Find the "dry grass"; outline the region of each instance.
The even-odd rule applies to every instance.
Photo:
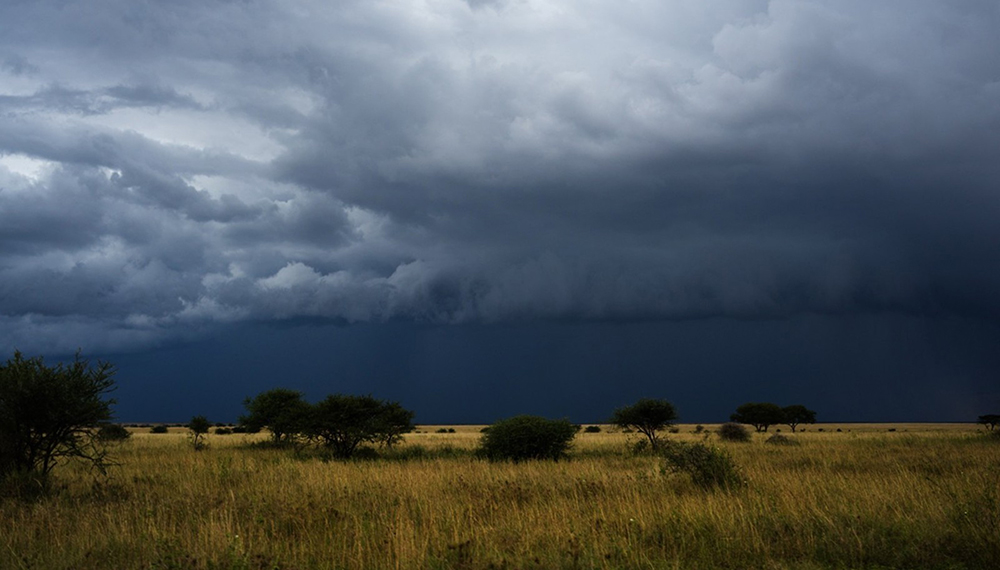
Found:
[[[59,469],[56,490],[36,502],[0,500],[0,568],[260,568],[404,568],[1000,568],[1000,440],[990,441],[968,425],[872,425],[808,426],[795,447],[764,446],[762,433],[749,444],[721,444],[742,468],[749,484],[745,490],[705,492],[682,476],[666,473],[659,458],[628,454],[630,436],[618,433],[579,434],[571,461],[491,464],[470,457],[482,426],[457,426],[454,434],[434,433],[439,426],[423,426],[408,438],[396,459],[326,463],[307,453],[246,447],[247,436],[209,436],[210,449],[194,453],[179,429],[165,435],[136,434],[117,454],[120,464],[106,480],[74,464]],[[699,441],[691,426],[682,426],[674,440]]]

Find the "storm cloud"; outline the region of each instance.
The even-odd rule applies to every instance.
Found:
[[[799,315],[898,315],[1000,320],[1000,160],[1000,7],[993,1],[843,0],[676,2],[533,1],[337,2],[193,1],[146,3],[118,0],[79,2],[7,1],[0,8],[0,342],[28,350],[131,350],[198,335],[220,324],[317,318],[350,323],[400,320],[439,323],[790,318]]]

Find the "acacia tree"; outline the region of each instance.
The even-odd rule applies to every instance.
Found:
[[[60,363],[52,367],[46,365],[42,357],[26,358],[17,350],[13,357],[0,366],[0,478],[14,472],[35,473],[44,481],[58,462],[66,457],[82,459],[103,470],[107,464],[107,452],[97,438],[98,427],[111,419],[114,400],[106,397],[114,388],[115,368],[109,362],[100,361],[93,365],[78,353],[70,364]]]
[[[986,414],[978,417],[977,423],[983,424],[989,431],[993,431],[997,425],[1000,425],[1000,414]]]
[[[657,431],[664,429],[672,424],[678,417],[675,408],[670,402],[660,399],[648,399],[644,398],[629,406],[621,407],[615,410],[610,422],[622,428],[634,429],[644,434],[648,439],[651,447],[656,448],[658,444]]]
[[[804,423],[811,424],[816,422],[816,412],[808,409],[802,405],[792,405],[782,408],[782,423],[789,426],[794,434],[798,425]]]
[[[738,407],[735,413],[730,416],[731,421],[752,425],[757,432],[766,432],[769,426],[783,423],[784,418],[782,408],[772,403],[747,403]]]
[[[377,434],[375,442],[389,449],[402,440],[404,434],[413,430],[415,426],[413,424],[414,412],[405,409],[398,402],[384,402],[382,409],[377,415],[373,423]]]
[[[239,418],[239,424],[249,431],[257,431],[265,427],[270,431],[273,443],[278,444],[290,441],[304,430],[306,418],[309,413],[309,406],[302,398],[302,392],[281,388],[265,391],[252,398],[247,398],[243,401],[248,413]]]
[[[319,441],[331,450],[335,456],[346,459],[351,457],[363,443],[379,443],[391,445],[404,434],[413,430],[413,412],[404,409],[398,403],[386,402],[370,396],[359,396],[336,394],[328,397],[311,407],[305,429],[308,436]]]

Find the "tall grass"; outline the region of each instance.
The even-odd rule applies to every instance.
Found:
[[[72,464],[58,470],[53,492],[35,501],[0,499],[0,568],[143,568],[344,569],[449,568],[1000,568],[1000,444],[960,430],[916,431],[888,433],[880,429],[795,434],[801,446],[765,446],[760,436],[748,445],[710,440],[729,454],[748,481],[746,488],[703,490],[683,474],[670,474],[659,457],[630,455],[628,436],[616,433],[580,434],[568,462],[488,463],[471,457],[479,429],[461,429],[455,434],[416,433],[390,458],[347,462],[328,461],[291,450],[248,448],[246,437],[209,435],[210,449],[195,454],[182,434],[156,435],[137,433],[116,454],[120,464],[107,479]],[[684,429],[674,440],[699,441],[703,438]]]

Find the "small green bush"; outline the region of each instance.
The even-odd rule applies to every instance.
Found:
[[[780,434],[776,434],[765,440],[765,443],[775,445],[792,446],[799,445],[799,442],[793,439]]]
[[[634,455],[640,456],[653,454],[655,450],[650,444],[648,439],[641,439],[636,441],[629,447],[629,451]]]
[[[155,434],[163,434],[168,433],[168,429],[166,425],[156,425],[150,428],[150,433]]]
[[[599,433],[602,431],[601,430],[600,426],[594,425],[588,425],[584,430],[585,433]]]
[[[733,422],[726,422],[719,427],[717,433],[722,440],[736,442],[747,442],[751,441],[751,433],[741,424]]]
[[[438,428],[435,433],[443,434],[444,433],[449,433],[447,428]]]
[[[215,427],[217,428],[213,431],[217,435],[230,435],[234,433],[232,428],[224,427]]]
[[[663,446],[660,452],[666,461],[665,471],[684,473],[688,474],[696,485],[704,489],[713,489],[719,487],[728,489],[742,486],[746,484],[741,472],[728,454],[723,450],[700,443],[687,444],[681,443],[671,443]]]
[[[98,440],[105,442],[119,442],[127,440],[131,437],[131,433],[123,426],[119,424],[106,423],[101,425],[98,430],[96,435]]]
[[[557,460],[565,456],[577,431],[576,426],[566,420],[551,420],[536,416],[522,415],[499,421],[490,426],[490,430],[482,435],[478,455],[492,461],[510,460],[514,462],[535,459],[546,459]]]

